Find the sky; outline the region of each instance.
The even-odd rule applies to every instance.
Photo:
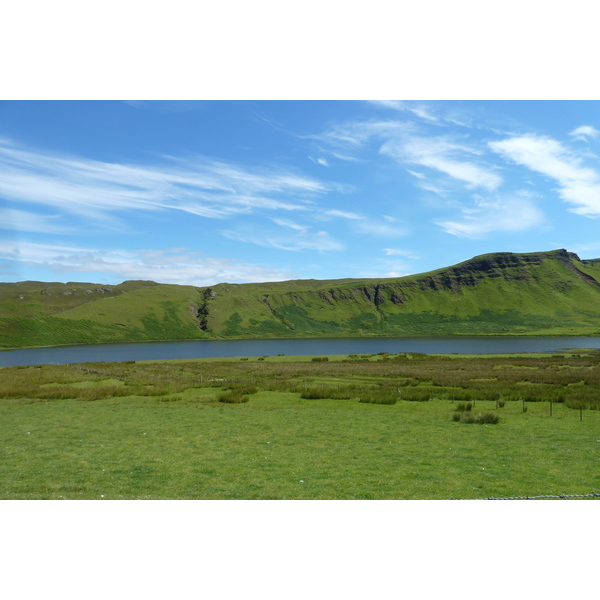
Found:
[[[531,252],[565,248],[584,258],[599,258],[600,172],[600,102],[588,101],[0,101],[0,280],[81,281],[113,284],[132,279],[203,286],[224,282],[237,283],[307,279],[374,278],[397,277],[448,266],[488,252]]]

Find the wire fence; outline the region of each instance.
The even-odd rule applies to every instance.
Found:
[[[525,500],[548,499],[557,499],[580,498],[585,498],[596,497],[600,498],[600,493],[595,492],[588,494],[572,494],[568,495],[564,494],[560,495],[550,495],[532,496],[510,497],[497,498],[493,497],[484,498],[464,499],[462,500]]]

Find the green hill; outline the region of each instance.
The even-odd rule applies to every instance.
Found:
[[[36,282],[0,283],[0,348],[59,344],[159,340],[333,336],[432,335],[594,335],[600,333],[600,259],[581,261],[578,256],[565,250],[526,254],[496,253],[479,256],[457,265],[421,274],[391,279],[302,280],[259,284],[220,284],[206,288],[161,284],[149,281],[128,281],[116,286],[82,283],[50,283]]]

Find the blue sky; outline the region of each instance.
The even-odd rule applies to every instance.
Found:
[[[149,279],[166,283],[209,285],[221,282],[256,282],[295,279],[322,279],[402,276],[454,264],[483,253],[499,251],[528,252],[565,248],[585,258],[600,257],[599,221],[600,209],[600,103],[591,101],[12,101],[0,101],[0,280],[85,281],[114,284],[128,279]]]

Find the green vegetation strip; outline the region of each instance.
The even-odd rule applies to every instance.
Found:
[[[181,340],[402,336],[539,335],[597,335],[600,315],[600,260],[584,261],[562,249],[549,252],[520,254],[500,253],[480,256],[454,266],[400,278],[378,279],[305,280],[251,284],[221,284],[204,288],[132,280],[115,286],[86,283],[54,283],[34,282],[0,283],[0,348],[9,348],[72,344]]]
[[[182,361],[106,363],[0,368],[0,499],[422,499],[589,496],[600,491],[600,354],[584,352],[564,355],[472,357],[399,354],[298,358],[286,357]]]

